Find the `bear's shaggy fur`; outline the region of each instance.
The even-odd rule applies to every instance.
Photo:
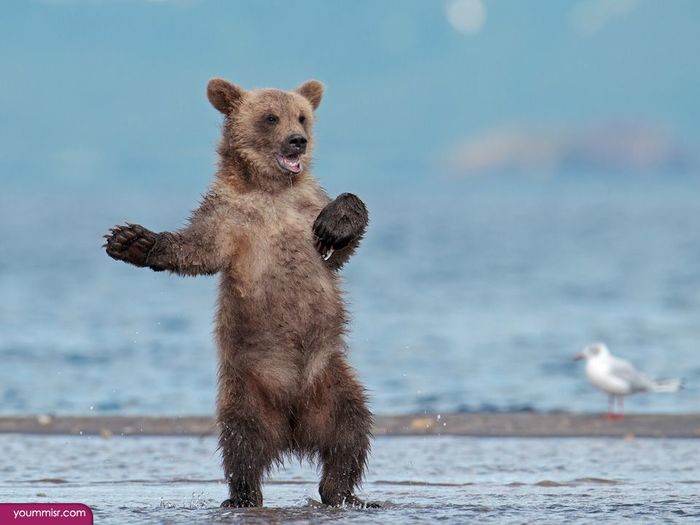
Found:
[[[223,505],[238,507],[262,505],[261,480],[270,467],[289,454],[317,459],[323,468],[319,491],[323,502],[330,505],[363,505],[353,492],[362,479],[370,443],[371,418],[363,389],[347,361],[344,337],[347,320],[337,272],[352,255],[367,228],[368,216],[363,202],[352,194],[343,194],[331,201],[308,170],[313,146],[312,124],[324,90],[321,83],[310,80],[291,93],[273,89],[245,90],[218,78],[208,83],[208,99],[225,116],[218,172],[207,194],[185,228],[174,232],[154,233],[141,226],[129,224],[112,228],[105,245],[108,256],[142,267],[184,275],[220,274],[216,330],[219,362],[217,410],[224,470],[230,493]]]

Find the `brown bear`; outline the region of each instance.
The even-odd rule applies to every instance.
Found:
[[[106,237],[106,252],[112,258],[157,271],[165,270],[181,275],[220,274],[220,281],[215,330],[219,357],[217,414],[225,477],[229,486],[229,498],[221,505],[233,507],[262,506],[262,479],[269,469],[289,454],[321,461],[322,475],[319,490],[322,502],[329,505],[365,505],[354,493],[363,476],[370,444],[372,417],[367,405],[365,392],[347,361],[344,337],[347,321],[338,271],[355,251],[369,223],[366,207],[357,196],[346,193],[331,201],[309,170],[313,145],[314,112],[322,101],[323,85],[314,79],[289,92],[273,89],[244,90],[224,80],[215,78],[208,82],[208,99],[224,116],[223,135],[218,147],[220,159],[215,179],[185,228],[172,232],[155,233],[139,225],[115,226]]]

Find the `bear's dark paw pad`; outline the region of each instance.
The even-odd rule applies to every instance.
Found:
[[[139,266],[145,266],[148,255],[155,245],[156,239],[156,234],[139,225],[132,225],[127,223],[125,226],[119,225],[110,229],[110,233],[103,237],[107,240],[103,246],[106,250],[107,254],[114,259],[124,261]]]

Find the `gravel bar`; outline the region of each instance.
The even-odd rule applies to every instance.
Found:
[[[622,419],[610,420],[602,414],[581,414],[525,412],[521,413],[462,413],[440,414],[384,415],[376,416],[373,432],[377,436],[409,436],[436,435],[498,437],[605,437],[700,438],[700,413],[684,414],[631,414]],[[162,417],[158,416],[70,416],[36,415],[32,416],[0,416],[0,433],[24,433],[28,434],[124,436],[203,436],[216,434],[216,422],[209,416]]]

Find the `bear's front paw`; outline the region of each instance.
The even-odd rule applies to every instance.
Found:
[[[366,206],[357,196],[349,193],[343,193],[325,207],[319,214],[313,225],[313,231],[316,238],[316,248],[327,261],[334,251],[343,249],[364,233],[368,222],[368,214]]]
[[[139,267],[147,266],[147,260],[149,254],[155,245],[157,238],[156,234],[139,225],[132,225],[127,223],[126,227],[119,225],[110,229],[110,234],[104,236],[106,242],[103,246],[106,250],[107,254],[114,259],[124,261]]]

